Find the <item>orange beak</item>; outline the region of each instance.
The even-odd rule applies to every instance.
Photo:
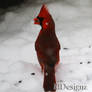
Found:
[[[40,24],[40,22],[38,18],[34,18],[34,24]]]

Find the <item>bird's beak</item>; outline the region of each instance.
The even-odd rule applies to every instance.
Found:
[[[40,24],[40,22],[38,18],[34,18],[34,24]]]

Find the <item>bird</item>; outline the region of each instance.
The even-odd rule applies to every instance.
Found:
[[[58,65],[60,60],[60,56],[59,54],[60,48],[60,44],[55,32],[55,24],[53,19],[47,8],[46,4],[43,4],[37,17],[35,18],[34,19],[34,24],[37,24],[41,26],[41,29],[35,42],[35,50],[37,55],[38,61],[41,67],[41,69],[43,72],[44,77],[43,86],[44,92],[56,92],[56,87],[55,89],[56,81],[55,73],[56,71],[56,65]]]

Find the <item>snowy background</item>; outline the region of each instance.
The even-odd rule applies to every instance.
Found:
[[[57,67],[56,74],[56,79],[58,83],[58,81],[67,82],[68,85],[72,84],[79,85],[86,85],[87,89],[83,91],[77,91],[80,92],[92,92],[92,1],[90,0],[40,0],[36,0],[33,2],[29,0],[27,4],[23,4],[17,7],[13,7],[5,10],[0,9],[0,61],[0,92],[43,92],[43,87],[42,89],[43,81],[43,75],[41,72],[40,67],[38,63],[34,46],[35,41],[40,30],[39,26],[33,24],[33,18],[35,18],[39,12],[43,2],[45,2],[47,6],[55,21],[56,27],[56,33],[60,42],[61,46],[60,57],[60,63]],[[59,90],[56,92],[76,92],[73,90]]]

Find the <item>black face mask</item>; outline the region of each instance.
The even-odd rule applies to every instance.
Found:
[[[37,16],[37,20],[38,18],[41,26],[42,26],[42,21],[45,19],[42,17]]]

